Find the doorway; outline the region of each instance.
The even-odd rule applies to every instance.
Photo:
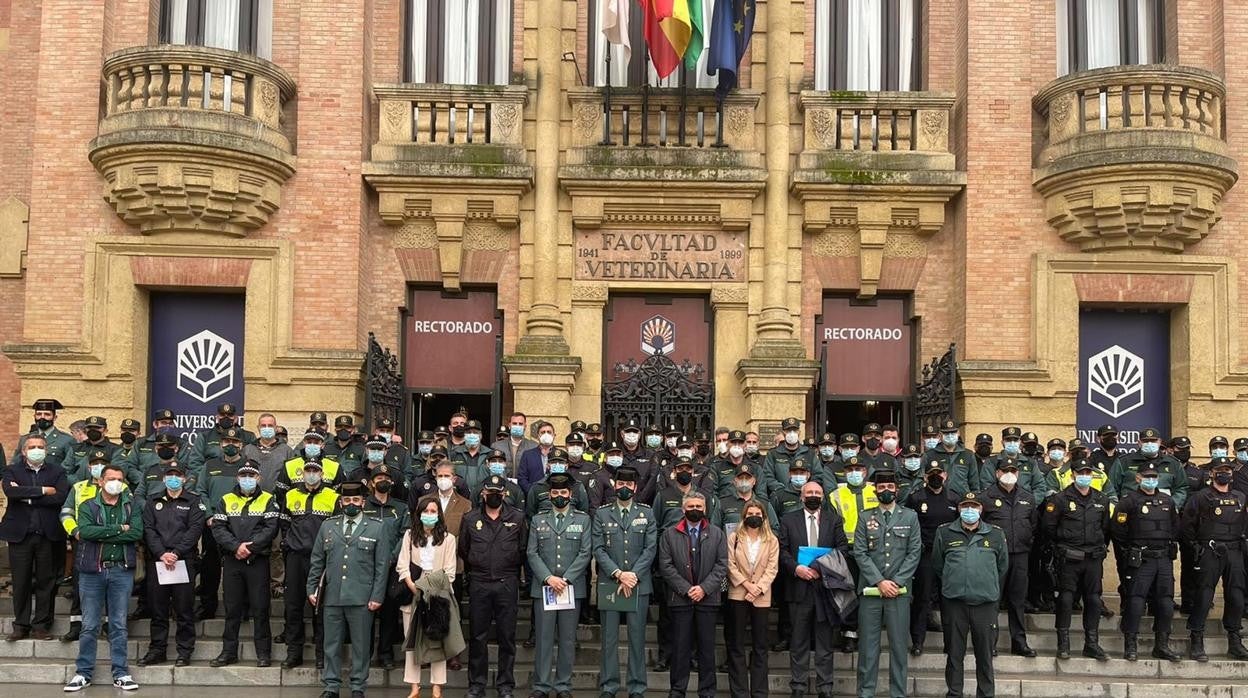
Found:
[[[493,394],[467,394],[420,392],[411,392],[411,408],[414,416],[413,431],[430,430],[448,425],[452,414],[461,411],[467,412],[469,419],[480,420],[484,429],[481,442],[488,444],[494,442],[494,430],[497,426],[492,413]]]
[[[907,406],[904,401],[872,400],[855,401],[839,400],[828,400],[825,405],[825,422],[818,434],[810,434],[817,438],[823,433],[828,432],[837,435],[844,433],[860,434],[863,425],[874,422],[883,425],[896,425],[903,428],[906,421]]]

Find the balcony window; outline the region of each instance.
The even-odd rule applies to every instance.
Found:
[[[1164,39],[1165,0],[1056,0],[1058,76],[1081,71],[1111,66],[1162,62],[1165,54]]]
[[[408,0],[405,4],[405,37],[404,78],[406,82],[478,85],[491,84],[506,85],[511,78],[512,38],[512,0]]]
[[[267,59],[271,58],[272,46],[272,0],[161,0],[160,43],[206,46],[248,53]]]
[[[718,83],[718,75],[706,75],[711,26],[715,0],[691,0],[703,3],[704,49],[693,69],[682,65],[666,78],[660,79],[650,59],[644,37],[644,17],[640,3],[630,2],[629,32],[632,58],[627,61],[623,47],[609,44],[602,31],[603,8],[601,0],[588,3],[588,25],[591,29],[588,44],[588,73],[594,86],[604,86],[609,84],[615,87],[639,87],[647,85],[657,87],[679,87],[683,85],[699,88],[715,88]],[[607,65],[609,51],[610,70]]]
[[[815,0],[815,85],[817,90],[892,91],[909,91],[919,89],[920,52],[918,44],[921,0]]]

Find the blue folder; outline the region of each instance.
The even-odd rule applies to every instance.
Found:
[[[797,561],[798,565],[810,567],[816,559],[830,552],[832,548],[820,547],[802,546],[798,548]]]

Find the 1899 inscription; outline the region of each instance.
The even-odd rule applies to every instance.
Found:
[[[575,264],[575,278],[579,280],[617,280],[703,282],[724,282],[745,280],[745,247],[744,232],[663,232],[592,231],[578,233],[576,237]]]

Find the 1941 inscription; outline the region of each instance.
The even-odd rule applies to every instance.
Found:
[[[576,237],[575,278],[579,280],[622,280],[645,281],[711,282],[743,281],[745,273],[745,234],[737,232],[662,232],[595,231],[578,233]]]

